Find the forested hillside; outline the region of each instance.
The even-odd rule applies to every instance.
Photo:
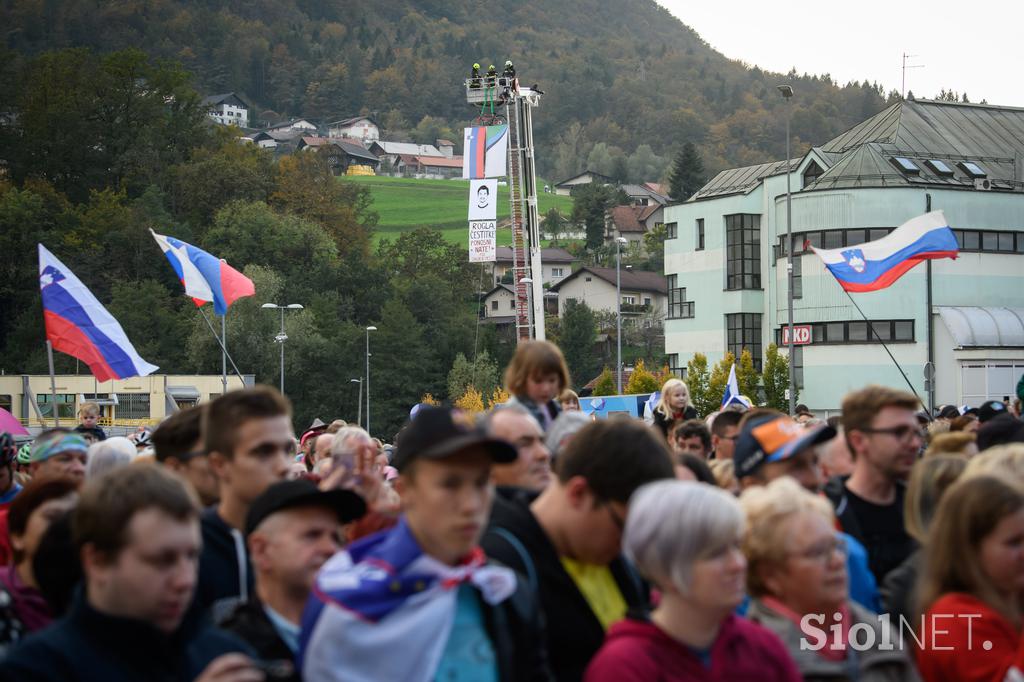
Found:
[[[783,103],[774,86],[783,78],[723,57],[652,0],[535,0],[523,3],[488,3],[462,0],[122,0],[118,2],[6,0],[0,6],[0,23],[7,27],[8,60],[62,47],[84,46],[106,51],[138,46],[157,57],[175,60],[195,74],[197,88],[203,93],[241,91],[255,103],[257,120],[270,121],[294,115],[331,119],[361,113],[373,113],[391,137],[431,142],[436,134],[451,135],[473,115],[461,97],[460,85],[472,62],[501,64],[511,57],[527,85],[536,82],[547,94],[535,119],[539,172],[557,181],[588,165],[606,173],[623,167],[641,144],[649,167],[664,166],[685,141],[695,142],[710,173],[732,165],[755,163],[785,155],[782,130]],[[836,85],[828,78],[790,75],[796,90],[792,130],[801,143],[820,143],[885,106],[883,92],[869,84]]]

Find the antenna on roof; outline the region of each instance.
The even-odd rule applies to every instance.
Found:
[[[901,99],[905,99],[906,87],[905,83],[906,79],[906,69],[924,68],[924,64],[916,65],[908,65],[907,63],[908,59],[918,56],[918,55],[903,53],[902,56],[902,71],[901,94]]]

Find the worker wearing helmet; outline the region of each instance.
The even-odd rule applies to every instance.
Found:
[[[481,82],[480,65],[479,63],[473,63],[472,68],[469,88],[478,89],[481,87],[480,82]]]
[[[512,61],[507,59],[504,66],[504,70],[502,76],[507,78],[514,79],[516,76],[516,71]]]
[[[21,486],[16,481],[14,475],[14,466],[18,453],[18,449],[13,437],[10,433],[4,432],[0,434],[0,509],[6,509],[21,490]]]

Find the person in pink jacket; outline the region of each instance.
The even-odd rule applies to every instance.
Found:
[[[631,498],[622,547],[643,576],[661,592],[660,604],[649,614],[634,614],[609,629],[605,642],[586,670],[584,682],[656,682],[727,681],[800,682],[801,676],[780,639],[768,630],[733,614],[744,597],[747,563],[740,549],[745,516],[736,500],[725,491],[704,484],[680,481],[661,481],[642,486]]]

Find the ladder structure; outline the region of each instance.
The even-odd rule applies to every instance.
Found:
[[[532,108],[539,105],[540,94],[532,89],[520,88],[517,79],[501,77],[496,79],[482,78],[483,87],[467,78],[466,84],[467,102],[480,105],[495,101],[495,93],[503,101],[505,120],[509,126],[509,149],[508,180],[510,203],[517,342],[522,343],[533,338],[545,340],[544,302],[539,221],[537,206],[535,164],[532,122]],[[498,123],[493,115],[479,119],[481,125]]]

